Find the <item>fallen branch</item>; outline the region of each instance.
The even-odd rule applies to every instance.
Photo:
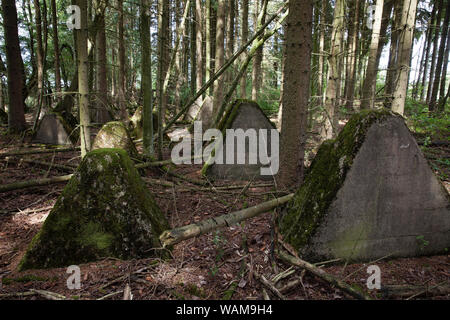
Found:
[[[406,298],[410,299],[415,298],[422,295],[426,295],[427,297],[436,296],[442,296],[450,294],[450,286],[447,282],[433,286],[425,286],[421,285],[417,286],[411,285],[388,285],[382,286],[381,291],[383,298]]]
[[[54,149],[38,150],[22,151],[7,153],[0,153],[0,158],[7,157],[19,156],[28,155],[42,154],[55,153],[78,151],[81,149],[79,148],[60,148],[58,149]]]
[[[72,172],[77,169],[76,168],[68,166],[55,163],[44,162],[42,161],[36,160],[22,159],[18,159],[17,162],[23,162],[25,163],[34,164],[47,167],[59,169],[68,172]]]
[[[69,175],[50,178],[40,179],[27,181],[19,182],[14,183],[0,186],[0,193],[2,193],[15,190],[29,188],[39,186],[44,186],[53,184],[63,182],[69,181],[72,178],[73,174]]]
[[[346,283],[330,274],[327,273],[323,270],[317,267],[312,264],[298,258],[289,255],[279,250],[275,251],[281,259],[288,263],[305,269],[310,272],[316,276],[337,287],[341,290],[354,297],[358,299],[365,300],[370,300],[370,297],[362,292],[357,291],[357,290]]]
[[[272,292],[280,299],[282,300],[286,300],[286,299],[282,293],[268,280],[262,275],[255,273],[255,277],[265,286]]]
[[[52,292],[44,290],[40,290],[32,289],[30,291],[34,292],[37,294],[42,296],[47,299],[52,300],[65,300],[68,299],[64,296],[57,293]]]
[[[164,247],[169,246],[194,237],[207,233],[216,229],[233,225],[250,218],[257,216],[289,201],[293,198],[294,194],[292,194],[263,203],[256,206],[225,215],[209,219],[193,224],[165,231],[161,234],[160,239]]]

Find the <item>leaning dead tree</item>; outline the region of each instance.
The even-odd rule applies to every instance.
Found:
[[[193,238],[220,228],[233,225],[245,220],[252,218],[286,203],[293,198],[294,194],[289,194],[289,195],[262,203],[256,206],[238,211],[225,215],[209,219],[193,224],[165,231],[161,234],[160,239],[163,247],[167,247],[188,239]]]

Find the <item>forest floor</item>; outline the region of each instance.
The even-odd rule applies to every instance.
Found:
[[[81,290],[69,290],[66,285],[67,277],[66,268],[17,272],[16,268],[32,238],[39,230],[64,187],[64,183],[25,189],[0,194],[0,295],[0,299],[47,299],[31,289],[44,290],[62,295],[69,299],[122,299],[126,284],[130,285],[134,299],[240,299],[263,299],[264,288],[272,299],[278,299],[259,280],[259,274],[270,280],[287,269],[293,271],[275,284],[287,299],[350,299],[348,295],[309,273],[285,264],[271,254],[271,214],[267,213],[237,225],[191,239],[175,245],[172,259],[165,261],[150,259],[123,261],[112,258],[81,265]],[[325,271],[364,291],[375,299],[411,298],[416,299],[450,299],[450,294],[431,296],[428,292],[441,285],[449,286],[450,274],[450,255],[394,259],[387,258],[365,264],[351,264],[344,262],[319,264]],[[248,190],[223,191],[203,191],[194,185],[177,180],[156,169],[146,170],[145,178],[161,179],[181,183],[171,188],[151,183],[147,185],[173,228],[255,205],[281,195],[273,193],[273,187],[257,187],[264,182],[254,181]],[[20,157],[0,159],[0,184],[69,174],[61,169],[44,167],[35,163],[23,162]],[[445,159],[450,159],[450,145],[445,145],[427,146],[424,151],[432,167],[450,193],[450,167]],[[400,285],[423,286],[424,290],[405,292],[400,296],[391,296],[383,291],[367,289],[366,283],[368,276],[367,267],[372,264],[380,266],[382,286]],[[20,137],[6,135],[6,130],[3,126],[0,130],[0,153],[43,148],[21,141]],[[78,151],[62,153],[29,156],[25,159],[44,161],[76,167],[80,160]],[[175,168],[177,173],[201,180],[200,166],[180,166]],[[214,185],[244,185],[248,182],[222,181]],[[308,147],[310,154],[314,154],[317,144],[312,140]],[[285,285],[295,280],[297,284],[289,289]]]

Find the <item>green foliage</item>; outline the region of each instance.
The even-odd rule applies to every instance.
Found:
[[[424,134],[425,136],[425,145],[433,140],[445,140],[450,141],[450,135],[448,134],[450,126],[450,111],[448,105],[446,112],[434,114],[430,113],[427,105],[412,99],[408,98],[405,105],[405,114],[408,119],[408,124],[411,130],[417,133]]]

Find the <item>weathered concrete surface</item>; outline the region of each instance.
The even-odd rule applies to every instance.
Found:
[[[138,152],[134,144],[130,134],[127,128],[124,123],[119,121],[111,122],[104,125],[97,135],[92,145],[92,150],[112,148],[117,148],[126,150],[130,156],[134,158],[138,158]]]
[[[329,168],[333,167],[333,163],[337,158],[339,174],[343,180],[328,207],[319,201],[306,205],[307,202],[298,198],[296,203],[291,205],[280,224],[282,232],[286,235],[286,240],[293,245],[306,260],[314,261],[338,258],[360,261],[369,261],[389,255],[407,257],[445,252],[446,248],[450,248],[450,198],[447,192],[432,171],[413,137],[400,117],[391,115],[385,115],[365,128],[356,126],[352,137],[359,140],[360,148],[356,147],[356,155],[348,154],[334,159],[329,155],[339,148],[344,148],[350,144],[338,138],[329,148],[330,152],[325,152],[316,156],[323,158],[329,157]],[[330,177],[330,184],[334,184],[333,179],[334,169],[319,173],[317,164],[308,175],[321,175]],[[313,214],[302,213],[302,207],[322,208]],[[309,237],[302,239],[293,235],[294,232],[309,233]],[[297,195],[313,192],[313,187],[298,191]],[[327,190],[319,198],[326,202]],[[317,159],[318,165],[322,159]],[[307,186],[310,181],[305,181]]]
[[[49,113],[44,115],[32,140],[33,143],[39,143],[53,145],[68,145],[72,144],[72,140],[70,136],[75,134],[71,131],[67,122],[58,114]]]
[[[40,231],[33,239],[19,267],[20,270],[62,267],[70,265],[77,265],[109,257],[115,257],[121,259],[143,258],[156,255],[160,251],[151,249],[160,248],[159,235],[169,228],[169,224],[142,180],[126,152],[121,149],[100,149],[88,153],[58,199]]]
[[[241,129],[245,132],[250,129],[255,129],[258,136],[260,129],[267,129],[266,151],[269,158],[272,154],[271,147],[271,130],[276,130],[275,126],[269,120],[256,102],[244,100],[237,100],[234,105],[224,117],[220,124],[218,129],[222,132],[224,138],[223,157],[226,160],[227,154],[225,143],[227,138],[226,129]],[[249,138],[245,140],[245,164],[238,164],[237,159],[239,154],[237,144],[235,138],[234,157],[234,164],[226,164],[224,159],[224,164],[215,164],[210,165],[206,164],[203,169],[203,173],[212,178],[235,180],[249,180],[255,178],[265,180],[272,180],[274,175],[261,175],[260,168],[269,166],[260,162],[259,153],[259,147],[258,145],[255,152],[251,151]],[[251,156],[258,158],[257,164],[250,164],[249,160]]]
[[[143,107],[139,106],[136,110],[132,117],[130,119],[128,126],[131,136],[136,139],[142,139],[143,137]],[[152,119],[153,125],[153,131],[154,133],[158,131],[158,115],[157,111],[153,111]]]

